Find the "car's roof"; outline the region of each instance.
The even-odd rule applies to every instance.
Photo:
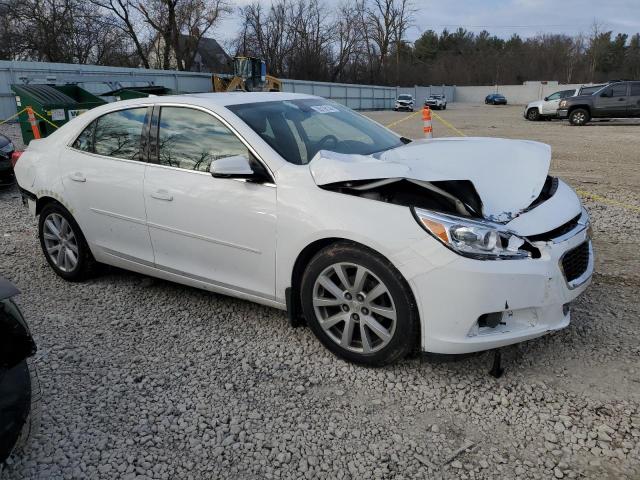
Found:
[[[178,103],[217,106],[225,107],[230,105],[252,103],[301,99],[313,99],[324,100],[323,98],[305,94],[282,92],[228,92],[212,93],[200,93],[162,96],[155,96],[115,102],[121,105],[131,105],[155,103]]]

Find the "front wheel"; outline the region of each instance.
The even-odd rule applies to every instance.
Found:
[[[536,108],[532,108],[528,110],[527,115],[527,119],[531,121],[536,121],[540,119],[540,115],[538,109]]]
[[[569,121],[572,125],[577,126],[581,126],[586,124],[590,119],[590,115],[588,111],[584,109],[574,109],[569,115]]]
[[[80,281],[90,276],[95,271],[96,263],[78,224],[67,210],[57,203],[50,203],[43,208],[39,218],[39,237],[43,253],[52,269],[61,277],[70,281]]]
[[[401,359],[413,349],[419,340],[418,314],[410,288],[401,275],[389,261],[374,252],[352,243],[345,242],[332,245],[317,253],[307,267],[302,280],[301,297],[303,310],[308,324],[320,341],[331,351],[338,356],[352,362],[372,366],[381,366]]]

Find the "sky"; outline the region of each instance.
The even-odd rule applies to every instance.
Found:
[[[440,32],[444,27],[453,30],[460,26],[475,32],[486,30],[500,37],[507,38],[516,33],[523,37],[530,37],[542,33],[562,33],[570,35],[586,34],[590,32],[595,20],[600,25],[601,29],[630,34],[640,32],[640,0],[413,0],[416,10],[411,27],[407,34],[408,40],[415,41],[423,31],[430,29]],[[238,16],[235,12],[221,23],[211,35],[226,46],[229,40],[235,37],[239,27]],[[333,10],[340,0],[319,0],[325,3],[328,11]],[[232,4],[238,7],[248,3],[252,0],[231,0]],[[270,5],[271,0],[260,0],[266,5]]]

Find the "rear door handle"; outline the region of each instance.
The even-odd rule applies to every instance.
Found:
[[[77,182],[86,182],[86,177],[80,172],[75,172],[70,175],[70,179]]]
[[[151,194],[152,198],[165,201],[171,201],[173,200],[173,196],[171,196],[167,190],[161,189]]]

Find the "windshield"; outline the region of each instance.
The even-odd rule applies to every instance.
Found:
[[[439,99],[442,97],[439,95],[437,95],[433,94],[435,95],[430,95],[429,98],[435,99]]]
[[[411,100],[412,98],[412,96],[410,95],[399,95],[398,98],[400,100]]]
[[[339,104],[322,99],[305,99],[242,104],[226,106],[234,113],[250,126],[254,131],[286,160],[294,164],[308,164],[319,150],[327,150],[339,153],[367,155],[404,145],[399,137],[376,123]]]

